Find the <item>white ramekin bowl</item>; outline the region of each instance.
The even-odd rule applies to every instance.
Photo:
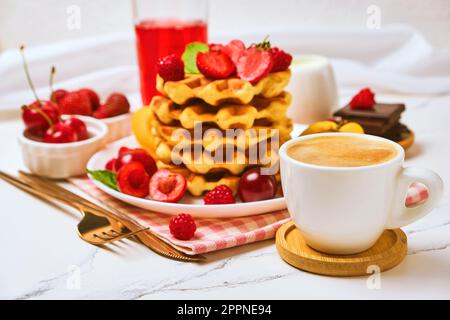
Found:
[[[112,142],[130,135],[131,133],[131,112],[128,113],[109,118],[99,119],[108,126],[109,131],[106,140],[107,143]]]
[[[76,117],[83,121],[86,125],[90,138],[79,142],[55,144],[39,142],[25,137],[23,133],[19,136],[19,143],[21,147],[24,162],[26,166],[32,173],[51,178],[66,178],[83,174],[86,172],[86,165],[91,156],[104,146],[108,133],[108,126],[101,121],[91,117],[79,116],[63,116],[63,118]]]

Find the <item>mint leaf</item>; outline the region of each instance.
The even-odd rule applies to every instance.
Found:
[[[189,74],[198,74],[200,73],[197,67],[196,62],[197,54],[200,52],[208,52],[209,48],[207,44],[199,42],[192,42],[187,45],[183,54],[182,57],[185,67],[185,72]]]
[[[113,172],[106,170],[98,170],[90,171],[92,170],[87,170],[88,173],[96,180],[117,191],[119,191],[117,185],[116,174]]]

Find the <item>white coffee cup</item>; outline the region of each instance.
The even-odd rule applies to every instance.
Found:
[[[295,138],[283,144],[280,149],[281,178],[284,195],[290,215],[304,237],[308,245],[319,251],[335,254],[351,254],[363,251],[373,246],[384,230],[405,226],[428,214],[438,204],[443,192],[443,183],[440,177],[431,170],[412,167],[403,168],[404,149],[396,143],[386,139],[374,136],[349,133],[321,133]],[[322,136],[354,136],[366,139],[385,141],[398,149],[398,154],[391,160],[373,165],[357,167],[329,167],[303,163],[289,156],[286,151],[298,142]],[[414,182],[422,183],[428,188],[429,196],[425,203],[413,207],[405,207],[405,199],[408,188]]]
[[[339,107],[338,102],[337,88],[332,67],[327,58],[319,55],[299,55],[295,57],[291,67],[292,74],[290,82],[286,90],[292,94],[292,101],[291,105],[288,109],[287,114],[295,123],[308,124],[326,119],[332,116],[333,111]]]

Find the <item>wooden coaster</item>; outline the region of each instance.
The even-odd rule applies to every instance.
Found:
[[[396,142],[401,145],[405,150],[412,146],[412,143],[413,145],[415,139],[415,135],[414,132],[410,131],[402,135],[402,139],[399,141]]]
[[[332,276],[355,276],[368,275],[368,266],[375,265],[379,267],[381,272],[394,267],[400,263],[406,255],[407,251],[407,237],[401,229],[387,230],[381,236],[373,247],[361,253],[349,255],[335,255],[318,252],[307,245],[300,232],[292,221],[280,227],[276,235],[276,246],[280,255],[286,262],[299,269],[317,274]]]

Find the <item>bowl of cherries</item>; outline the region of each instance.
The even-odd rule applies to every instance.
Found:
[[[51,178],[64,178],[84,174],[87,162],[92,155],[102,148],[106,141],[108,130],[108,125],[98,119],[88,116],[62,114],[60,106],[52,100],[43,100],[38,97],[30,78],[24,58],[24,64],[27,78],[32,91],[35,97],[35,101],[22,107],[22,119],[26,129],[19,135],[19,142],[25,164],[31,172]]]
[[[67,178],[73,176],[84,174],[86,170],[86,165],[90,157],[104,146],[108,132],[108,126],[100,121],[91,117],[60,115],[50,101],[38,100],[23,108],[22,117],[25,125],[25,129],[19,137],[19,142],[22,152],[24,163],[30,171],[39,175],[51,178]]]

